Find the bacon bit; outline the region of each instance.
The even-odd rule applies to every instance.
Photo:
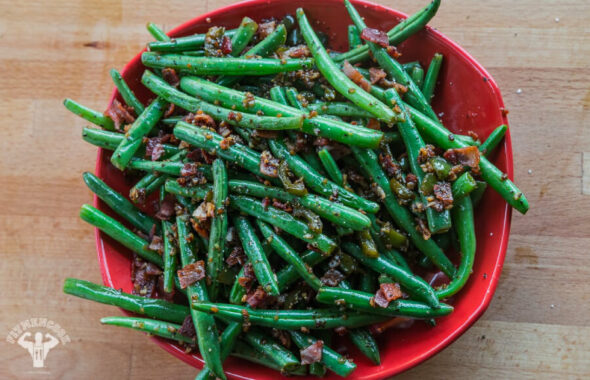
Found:
[[[384,293],[383,293],[380,288],[376,293],[374,297],[371,298],[372,301],[371,306],[374,307],[379,306],[377,307],[386,308],[389,304],[389,303],[385,297]]]
[[[195,210],[192,215],[195,218],[201,222],[206,222],[209,218],[213,218],[215,215],[215,206],[212,202],[204,201],[195,209]]]
[[[325,272],[323,276],[320,279],[323,285],[334,287],[338,286],[340,282],[344,279],[344,275],[339,271],[335,269],[329,269],[329,270]]]
[[[169,117],[174,113],[176,109],[175,104],[171,103],[170,103],[167,109],[164,114],[164,117]]]
[[[372,68],[369,68],[370,78],[371,84],[375,84],[379,83],[382,79],[386,79],[387,78],[387,74],[386,73],[383,69],[374,67],[370,67]]]
[[[444,153],[443,157],[454,164],[459,164],[470,167],[472,170],[476,170],[479,168],[480,154],[479,149],[474,146],[463,147],[465,148],[449,149]]]
[[[399,165],[393,161],[393,158],[388,154],[380,153],[379,156],[379,161],[382,167],[386,172],[389,177],[395,177],[396,175],[400,170],[401,169]]]
[[[178,333],[184,336],[186,336],[190,338],[195,338],[196,336],[196,332],[195,327],[190,314],[185,317],[180,329],[179,328]]]
[[[195,163],[186,163],[183,167],[180,172],[180,175],[184,177],[193,176],[197,174],[198,172],[198,167],[199,165]]]
[[[415,189],[417,185],[418,180],[416,176],[412,173],[408,173],[406,176],[406,187],[411,190]]]
[[[160,236],[154,235],[152,238],[148,247],[149,249],[157,252],[161,254],[163,253],[164,248],[163,244],[163,240]]]
[[[387,301],[388,303],[397,299],[402,298],[403,294],[399,285],[400,284],[394,283],[382,283],[384,284],[380,284],[380,288],[379,291],[383,293],[383,295]]]
[[[273,20],[266,22],[258,25],[257,36],[259,40],[262,40],[272,33],[275,30],[276,26],[276,22]]]
[[[159,210],[158,211],[155,215],[156,218],[160,220],[169,220],[174,214],[174,207],[175,203],[174,199],[170,196],[166,196],[159,206]]]
[[[249,306],[253,308],[262,307],[264,306],[268,297],[267,293],[263,290],[261,286],[260,285],[257,289],[252,292],[249,292],[246,296],[246,302]]]
[[[271,153],[267,150],[262,152],[260,162],[260,172],[265,175],[274,178],[278,178],[278,167],[280,162],[277,158],[273,157]]]
[[[447,182],[443,182],[435,184],[433,189],[436,199],[440,201],[445,209],[451,208],[453,204],[453,197],[451,189],[451,185]]]
[[[402,55],[395,46],[388,46],[387,45],[386,50],[388,54],[389,55],[395,59],[399,58]]]
[[[135,120],[134,116],[129,112],[129,108],[120,103],[117,99],[114,99],[111,105],[104,113],[104,114],[112,119],[116,130],[122,131],[121,125],[125,124],[132,124]]]
[[[171,86],[176,87],[180,84],[180,79],[177,74],[174,68],[163,68],[161,71],[163,79],[171,85]]]
[[[471,131],[468,131],[467,133],[473,140],[478,141],[479,139],[479,137],[477,133],[473,131],[469,130]]]
[[[272,206],[279,209],[289,213],[292,213],[293,209],[289,203],[288,202],[284,202],[284,203],[275,198],[273,198],[272,201]]]
[[[381,130],[381,125],[379,121],[377,119],[373,118],[369,118],[368,122],[366,126],[367,128],[375,130]]]
[[[235,141],[233,137],[229,136],[227,137],[222,139],[220,143],[220,147],[222,150],[226,150],[230,148],[231,146],[235,144]]]
[[[234,265],[238,264],[242,266],[246,263],[247,259],[247,258],[242,247],[240,246],[235,246],[232,250],[230,254],[225,261],[230,267],[234,266]]]
[[[322,358],[323,342],[322,340],[317,340],[316,342],[304,349],[300,350],[301,364],[304,365],[320,362]]]
[[[183,121],[192,124],[196,126],[204,126],[212,128],[216,128],[216,124],[213,118],[209,115],[205,114],[201,112],[196,113],[198,114],[190,113],[184,117]]]
[[[209,237],[209,234],[208,229],[204,225],[202,226],[200,222],[196,219],[195,218],[191,218],[189,219],[193,228],[199,235],[200,236],[206,239],[210,238]]]
[[[314,140],[313,144],[314,146],[323,147],[324,147],[330,144],[331,141],[328,139],[324,137],[318,137]]]
[[[157,137],[147,139],[145,156],[150,157],[152,161],[157,161],[162,155],[165,151],[162,143],[161,142],[161,138]]]
[[[213,156],[209,154],[205,151],[199,148],[197,148],[187,154],[187,158],[192,161],[195,162],[210,164],[214,161],[214,156]]]
[[[286,331],[284,330],[272,329],[271,334],[274,338],[278,339],[281,344],[282,345],[288,348],[291,346],[291,341],[290,334]]]
[[[271,201],[269,197],[264,197],[262,201],[262,205],[265,210],[267,210],[271,203]]]
[[[418,230],[422,235],[424,239],[425,240],[426,240],[430,239],[431,235],[431,233],[429,229],[428,228],[427,224],[423,219],[419,218],[415,218],[416,224],[416,230]]]
[[[370,28],[364,28],[361,33],[360,37],[364,40],[375,43],[386,49],[389,45],[389,39],[387,33],[376,29]]]
[[[252,284],[256,278],[254,273],[252,264],[250,263],[246,263],[243,267],[244,271],[243,276],[238,278],[238,282],[240,286],[241,286],[247,290],[250,290]]]
[[[292,47],[287,50],[283,53],[283,56],[286,56],[292,58],[299,58],[310,57],[311,53],[309,49],[306,45],[297,45],[299,46]]]
[[[435,156],[435,147],[429,144],[424,147],[419,149],[419,154],[417,159],[418,163],[422,164],[426,162],[431,158]]]
[[[232,43],[231,39],[227,36],[224,35],[222,41],[221,48],[221,52],[225,55],[230,54],[232,51]]]
[[[205,264],[203,260],[198,261],[187,265],[177,271],[178,276],[181,288],[184,289],[189,286],[204,278],[205,278]]]
[[[368,92],[371,90],[371,86],[370,82],[366,80],[360,72],[356,69],[347,61],[345,61],[342,68],[343,73],[356,84],[364,90]]]
[[[149,298],[153,297],[156,286],[157,276],[162,273],[159,269],[152,264],[146,262],[134,253],[131,271],[131,280],[133,284],[132,294],[133,294]]]
[[[457,177],[464,172],[464,167],[461,165],[456,165],[452,167],[449,173],[448,179],[449,181],[453,181],[456,180]]]
[[[242,101],[243,104],[245,108],[249,108],[254,106],[255,104],[255,96],[250,92],[246,92],[243,100]]]

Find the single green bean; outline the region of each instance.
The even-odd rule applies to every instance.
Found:
[[[189,307],[173,303],[160,299],[148,298],[140,296],[124,293],[118,290],[82,280],[67,277],[64,283],[63,292],[67,294],[101,303],[119,307],[125,310],[148,317],[181,324],[189,313]]]
[[[292,284],[300,278],[297,269],[291,265],[287,265],[277,273],[277,281],[281,292],[288,288]],[[310,250],[303,253],[301,257],[304,263],[311,267],[327,259],[329,256],[313,250]]]
[[[230,354],[234,348],[236,344],[238,337],[242,331],[242,326],[238,323],[232,322],[226,327],[220,337],[221,357],[222,361],[226,359]],[[195,380],[204,380],[208,379],[212,376],[214,376],[208,366],[204,366],[202,370],[198,374],[195,378]]]
[[[443,55],[439,53],[435,53],[433,57],[428,68],[424,81],[422,88],[422,92],[426,101],[430,102],[433,96],[443,59]]]
[[[139,101],[133,92],[129,87],[120,73],[115,69],[111,69],[110,74],[113,81],[121,96],[125,102],[128,106],[133,108],[136,114],[139,115],[143,112],[145,108],[143,104]]]
[[[165,292],[170,293],[173,291],[174,285],[174,275],[177,269],[177,256],[174,236],[172,230],[172,223],[164,220],[162,222],[163,244],[164,248],[163,255],[163,259],[164,263],[163,268],[163,288]]]
[[[73,113],[96,125],[100,126],[107,130],[111,131],[115,131],[114,123],[111,118],[101,113],[84,106],[78,103],[71,99],[66,98],[63,103],[66,108]]]
[[[349,25],[348,28],[348,40],[349,50],[353,50],[357,47],[362,45],[362,39],[361,39],[359,30],[357,29],[355,25]]]
[[[356,365],[352,361],[348,360],[327,346],[327,344],[323,344],[320,362],[323,364],[329,369],[340,376],[347,377],[356,369]],[[317,339],[309,335],[296,331],[290,331],[291,336],[296,345],[302,350],[317,342]]]
[[[319,158],[323,165],[326,171],[330,177],[336,184],[340,186],[344,186],[344,182],[342,173],[333,157],[327,149],[323,147],[318,153]]]
[[[105,317],[100,320],[101,324],[130,328],[134,330],[145,332],[149,334],[176,341],[187,343],[192,345],[196,344],[196,339],[183,335],[179,331],[182,325],[157,320],[133,317],[128,317],[114,316],[112,317]]]
[[[277,364],[267,355],[263,353],[256,350],[246,343],[244,341],[238,340],[235,345],[234,350],[231,354],[232,356],[273,369],[280,372],[282,368]],[[300,366],[297,370],[287,373],[287,375],[303,376],[307,375],[306,366]]]
[[[188,36],[163,40],[156,37],[158,41],[149,43],[147,46],[149,51],[168,52],[179,52],[195,50],[203,47],[205,42],[205,34],[195,34]],[[236,29],[225,31],[225,36],[232,37],[236,33]]]
[[[267,356],[280,367],[281,372],[292,372],[300,367],[299,361],[295,355],[271,337],[256,330],[250,330],[244,336],[244,340],[250,344],[254,349],[266,355]]]
[[[352,103],[340,102],[328,102],[324,103],[320,102],[321,103],[313,103],[308,105],[307,108],[310,111],[316,111],[320,115],[329,115],[343,117],[373,118],[374,117],[372,113],[368,112]]]
[[[489,157],[491,153],[500,142],[503,138],[508,128],[508,125],[503,124],[498,127],[492,131],[488,137],[479,147],[480,151],[485,157]]]
[[[476,186],[475,190],[471,193],[471,197],[473,204],[473,206],[477,206],[481,200],[484,194],[487,187],[487,183],[483,181],[476,181]]]
[[[170,37],[166,35],[166,33],[154,23],[147,23],[146,27],[149,33],[158,41],[170,41]]]
[[[115,150],[117,147],[125,138],[124,134],[115,132],[107,131],[99,129],[84,127],[82,133],[82,138],[91,144],[108,150]],[[164,155],[161,157],[168,157],[180,152],[180,149],[176,146],[168,144],[162,144],[164,151]],[[146,152],[140,148],[136,154],[138,156],[143,156]]]
[[[424,81],[424,70],[420,67],[414,67],[411,72],[411,73],[410,77],[419,89],[421,89],[423,85]],[[403,70],[403,65],[402,68]]]
[[[244,17],[241,22],[236,32],[233,36],[231,40],[232,46],[231,56],[235,57],[239,56],[255,34],[258,29],[258,24],[253,20],[248,17]]]
[[[213,163],[212,168],[214,184],[213,189],[213,200],[215,207],[215,215],[211,223],[211,227],[209,237],[209,244],[207,264],[207,272],[211,279],[211,283],[209,288],[211,299],[216,300],[219,292],[219,286],[218,277],[223,266],[223,255],[228,227],[228,219],[226,203],[228,195],[228,179],[227,170],[222,159],[216,159]]]

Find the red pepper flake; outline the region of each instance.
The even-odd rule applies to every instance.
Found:
[[[371,86],[370,82],[366,80],[362,74],[347,61],[345,61],[342,68],[343,72],[349,79],[360,87],[367,92],[371,91]],[[355,90],[353,88],[349,89],[349,93],[351,93],[350,89],[351,90]]]
[[[287,202],[282,202],[275,198],[273,198],[272,201],[272,206],[279,209],[289,213],[292,213],[293,209],[289,203]]]
[[[262,206],[266,211],[271,204],[271,199],[268,197],[264,197],[262,201]]]
[[[389,45],[389,39],[387,33],[377,29],[369,28],[364,28],[361,33],[360,37],[364,40],[375,43],[386,49]]]
[[[322,340],[318,340],[312,344],[304,349],[300,350],[301,364],[304,365],[320,362],[322,358],[323,346],[324,345]]]
[[[205,265],[203,259],[198,261],[187,265],[177,271],[178,276],[181,288],[184,289],[189,286],[204,278],[205,278]]]

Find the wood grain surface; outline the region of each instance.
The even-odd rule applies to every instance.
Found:
[[[142,334],[99,325],[99,317],[121,313],[117,309],[62,295],[61,289],[65,276],[100,282],[92,229],[77,217],[79,206],[92,200],[80,173],[93,170],[97,150],[80,139],[80,128],[86,123],[66,112],[61,103],[68,96],[97,109],[104,109],[112,88],[108,69],[121,67],[151,39],[145,30],[146,21],[155,21],[167,30],[200,13],[225,5],[232,1],[192,0],[155,1],[109,0],[43,0],[0,1],[0,379],[69,379],[92,378],[119,379],[192,378],[196,371],[146,341]],[[515,215],[502,279],[489,309],[471,329],[442,353],[404,374],[399,378],[590,378],[590,362],[590,124],[590,3],[586,0],[553,1],[529,0],[445,0],[432,24],[469,51],[497,80],[508,108],[514,147],[516,183],[526,192],[532,208],[527,216]],[[45,369],[33,370],[28,353],[17,345],[8,343],[3,338],[15,324],[32,317],[46,317],[62,325],[72,341],[56,348],[48,355]],[[409,13],[418,9],[425,1],[381,0],[384,4]]]

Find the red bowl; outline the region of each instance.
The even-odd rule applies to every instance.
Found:
[[[492,191],[487,191],[476,212],[477,252],[472,275],[465,287],[454,299],[455,311],[449,316],[438,320],[436,327],[427,327],[425,323],[416,323],[408,329],[389,330],[379,337],[382,362],[381,366],[374,366],[352,347],[348,348],[358,366],[353,375],[355,379],[376,379],[394,375],[421,363],[447,346],[464,332],[481,316],[488,306],[498,283],[508,242],[511,218],[511,210],[499,195]],[[432,106],[452,132],[465,133],[472,130],[484,139],[497,126],[508,121],[501,111],[503,103],[498,87],[485,69],[460,47],[440,33],[428,27],[410,38],[399,46],[403,62],[418,60],[426,68],[434,53],[441,52],[445,57]],[[346,28],[351,22],[341,0],[250,0],[225,7],[197,17],[172,30],[169,35],[175,37],[204,32],[212,25],[237,26],[244,15],[259,20],[293,14],[297,7],[303,7],[315,28],[327,33],[331,39],[331,49],[346,51]],[[132,287],[130,280],[130,254],[127,250],[96,229],[97,252],[104,283],[109,286],[129,292]],[[354,2],[370,27],[388,30],[407,16],[403,13],[366,1],[359,0]],[[277,379],[280,375],[275,371],[234,358],[229,358],[223,366],[231,379]],[[96,167],[96,174],[118,191],[127,194],[131,185],[109,162],[110,152],[99,149]],[[140,82],[143,66],[139,54],[123,68],[122,74],[141,101],[147,101],[150,95]],[[493,162],[512,179],[513,173],[513,161],[510,134],[509,132],[493,158]],[[197,355],[186,354],[183,349],[167,340],[153,338],[162,348],[195,367],[202,368],[202,359]],[[95,206],[113,216],[115,215],[96,196]],[[111,100],[120,95],[114,90]],[[338,378],[333,373],[326,378]]]

